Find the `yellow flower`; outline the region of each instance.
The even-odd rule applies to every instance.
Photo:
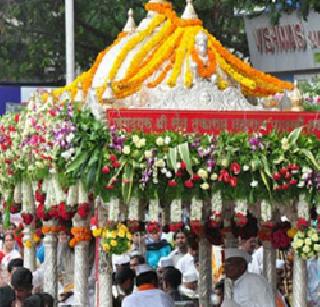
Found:
[[[132,236],[128,231],[127,236],[128,240],[131,240],[132,238]]]
[[[125,231],[120,230],[118,233],[119,237],[123,237],[121,238],[125,237]]]
[[[312,242],[310,238],[308,238],[304,240],[305,245],[312,245]]]
[[[102,233],[102,229],[100,228],[96,228],[92,230],[92,233],[94,237],[98,237],[101,236]]]
[[[111,234],[111,238],[115,239],[117,235],[117,232],[116,231],[112,231]]]
[[[110,243],[112,247],[113,245],[113,247],[117,246],[117,241],[115,240],[111,240],[111,242]]]
[[[119,226],[119,232],[122,231],[122,232],[126,232],[128,230],[126,226],[122,224]]]
[[[106,243],[103,243],[102,246],[103,250],[107,252],[110,250],[110,245]]]
[[[31,246],[33,246],[31,241],[30,240],[26,240],[24,243],[25,248],[29,249],[33,247]]]
[[[40,237],[36,234],[34,234],[33,236],[33,240],[36,244],[37,243],[40,241]]]

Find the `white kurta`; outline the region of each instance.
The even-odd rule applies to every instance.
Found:
[[[161,290],[157,289],[152,289],[154,290],[137,291],[126,297],[125,298],[122,303],[122,307],[147,307],[145,306],[152,307],[174,307],[174,303],[171,298],[171,297]]]
[[[233,292],[234,296],[234,301],[242,307],[275,307],[275,302],[272,294],[272,290],[266,279],[258,274],[245,272],[239,279],[235,281],[234,286]]]
[[[188,253],[187,253],[180,259],[178,261],[176,265],[176,268],[179,269],[182,274],[182,275],[188,271],[193,271],[193,270],[197,271],[194,263],[194,259],[193,256]]]
[[[256,250],[255,250],[252,256],[252,260],[248,265],[248,272],[257,274],[262,275],[263,271],[263,247],[260,247]]]
[[[172,251],[168,256],[168,257],[172,259],[172,260],[173,261],[175,268],[179,260],[185,256],[186,255],[185,253],[181,253],[179,249],[176,249]]]
[[[12,259],[21,258],[21,256],[18,250],[13,249],[13,250],[4,256],[4,258],[3,258],[1,263],[2,267],[6,269],[8,264]]]

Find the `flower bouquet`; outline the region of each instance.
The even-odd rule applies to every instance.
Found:
[[[319,236],[316,229],[310,227],[303,230],[299,230],[296,234],[293,241],[292,245],[295,251],[301,258],[306,259],[310,259],[315,257],[319,255],[320,249],[320,241]]]

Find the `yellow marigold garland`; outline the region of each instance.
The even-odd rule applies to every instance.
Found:
[[[190,53],[187,53],[186,57],[185,68],[186,66],[185,70],[184,83],[185,87],[190,88],[192,87],[193,83],[193,75],[190,66]]]
[[[114,62],[110,71],[107,79],[110,80],[114,80],[118,72],[118,71],[129,52],[139,43],[142,41],[153,32],[155,28],[161,24],[165,19],[165,16],[161,15],[155,15],[146,29],[138,33],[128,40],[121,50],[119,54],[117,56]]]

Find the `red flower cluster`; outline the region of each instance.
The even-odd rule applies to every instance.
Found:
[[[238,183],[238,179],[236,176],[240,174],[241,168],[239,164],[240,163],[234,162],[230,164],[230,171],[228,171],[225,169],[220,170],[219,176],[218,177],[218,181],[222,182],[227,183],[232,187],[236,187]]]
[[[192,220],[194,221],[190,221],[190,225],[192,232],[196,234],[197,235],[199,235],[200,234],[202,230],[204,225],[198,220]]]
[[[135,221],[131,220],[132,221],[128,221],[127,225],[130,232],[135,233],[133,232],[137,232],[141,230],[140,228],[140,224],[139,221]]]
[[[23,212],[21,215],[22,218],[25,225],[27,225],[27,226],[31,224],[33,220],[33,215],[30,213]]]
[[[247,225],[248,221],[247,215],[246,215],[242,213],[238,212],[239,213],[236,213],[234,218],[235,222],[236,225],[240,227],[245,227],[243,226]]]
[[[295,164],[291,164],[286,167],[284,165],[279,171],[275,172],[274,172],[272,176],[273,180],[277,182],[277,184],[274,189],[278,191],[281,190],[287,190],[292,186],[296,185],[299,181],[293,176],[299,171],[300,167]]]
[[[287,232],[285,229],[279,229],[271,233],[271,243],[273,248],[276,249],[284,250],[289,248],[291,243],[291,239],[288,237]]]
[[[83,204],[79,204],[78,209],[77,211],[79,215],[82,219],[86,219],[88,216],[90,212],[90,207],[88,203],[81,203]]]
[[[209,219],[209,226],[213,228],[217,228],[220,227],[221,223],[221,212],[218,212],[214,211]]]
[[[309,224],[307,220],[303,218],[300,217],[296,222],[296,228],[300,230],[303,230],[309,226]]]
[[[160,230],[160,226],[158,222],[149,222],[147,225],[146,229],[149,234],[156,233],[154,232],[159,232]]]
[[[182,222],[177,222],[175,223],[170,223],[169,227],[170,231],[175,232],[180,231],[183,227],[184,226]]]

